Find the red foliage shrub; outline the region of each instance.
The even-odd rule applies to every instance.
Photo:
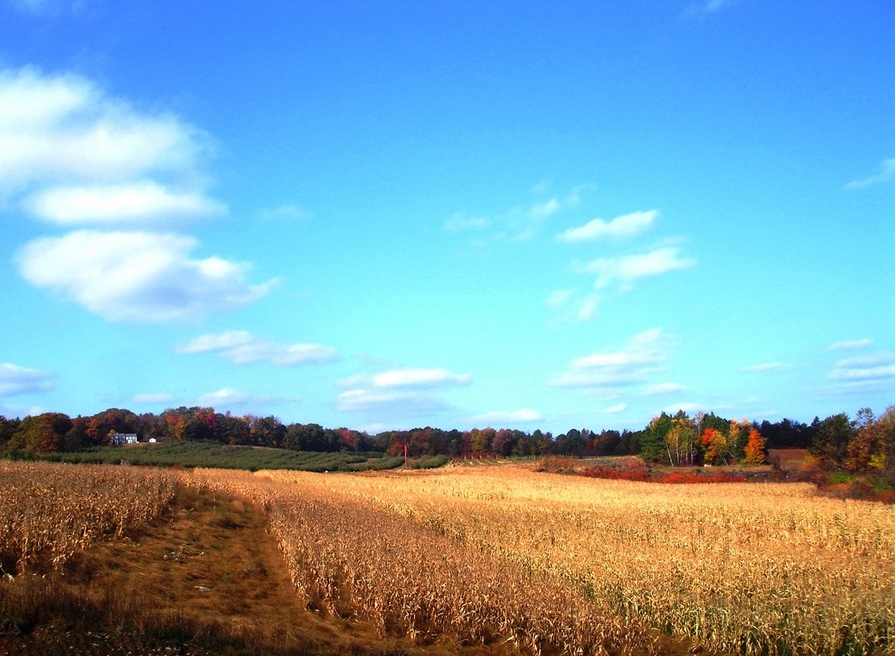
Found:
[[[681,472],[674,472],[658,476],[653,479],[656,482],[671,484],[725,483],[740,482],[747,482],[747,477],[743,474],[738,473],[720,472],[715,472],[706,474],[698,473],[691,471],[683,471]]]
[[[617,480],[642,481],[649,481],[649,476],[646,466],[640,467],[616,468],[595,466],[584,469],[580,473],[581,476]]]

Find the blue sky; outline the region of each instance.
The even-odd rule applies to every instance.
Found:
[[[879,413],[895,400],[895,9],[889,1],[782,3],[761,0],[628,2],[279,2],[151,3],[103,0],[0,0],[0,290],[6,308],[0,323],[0,412],[10,417],[51,410],[79,415],[119,406],[146,413],[187,404],[372,431],[425,425],[460,429],[489,425],[558,432],[573,428],[640,428],[662,410],[712,411],[730,418],[806,420],[869,406]]]

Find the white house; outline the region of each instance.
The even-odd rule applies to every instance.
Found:
[[[133,433],[115,433],[110,436],[110,444],[114,445],[131,444],[136,444],[138,441],[137,434]]]

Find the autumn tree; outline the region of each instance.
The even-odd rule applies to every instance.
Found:
[[[218,439],[225,444],[234,445],[247,445],[251,444],[251,431],[249,423],[247,419],[240,417],[232,416],[229,412],[216,415],[216,420],[218,435]]]
[[[700,441],[705,451],[704,456],[704,460],[705,464],[714,465],[720,463],[729,465],[731,456],[725,432],[719,428],[713,427],[707,427],[700,437]]]
[[[765,441],[760,432],[752,426],[749,431],[746,447],[744,447],[744,456],[742,462],[749,465],[760,465],[765,463]]]
[[[696,453],[696,428],[694,423],[684,411],[679,411],[672,420],[671,425],[665,437],[666,450],[670,464],[674,466],[688,466],[694,464]]]
[[[17,419],[8,419],[4,416],[0,414],[0,447],[6,447],[7,444],[20,425],[21,421]]]
[[[29,416],[22,420],[16,431],[11,437],[9,444],[10,448],[39,453],[49,453],[63,450],[65,435],[71,430],[73,423],[69,416],[62,413],[44,413],[36,416]]]

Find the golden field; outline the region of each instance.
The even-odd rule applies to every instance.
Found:
[[[526,653],[649,653],[660,649],[660,636],[676,636],[690,648],[722,653],[771,654],[895,653],[895,508],[883,504],[818,498],[810,484],[737,484],[669,485],[604,480],[539,473],[519,465],[365,474],[327,474],[201,470],[177,474],[181,485],[249,499],[265,510],[294,584],[309,607],[374,622],[382,635],[411,635],[420,645],[449,640],[462,644],[510,646]],[[6,481],[41,477],[36,469],[9,479],[11,469],[38,465],[4,465],[0,495],[16,495]],[[133,477],[133,487],[145,470],[112,468]],[[7,530],[2,547],[7,555],[15,535]],[[19,525],[34,528],[37,520],[18,517]],[[5,519],[14,506],[0,502]],[[87,500],[78,512],[92,513]],[[161,500],[165,493],[151,492],[148,497]]]

